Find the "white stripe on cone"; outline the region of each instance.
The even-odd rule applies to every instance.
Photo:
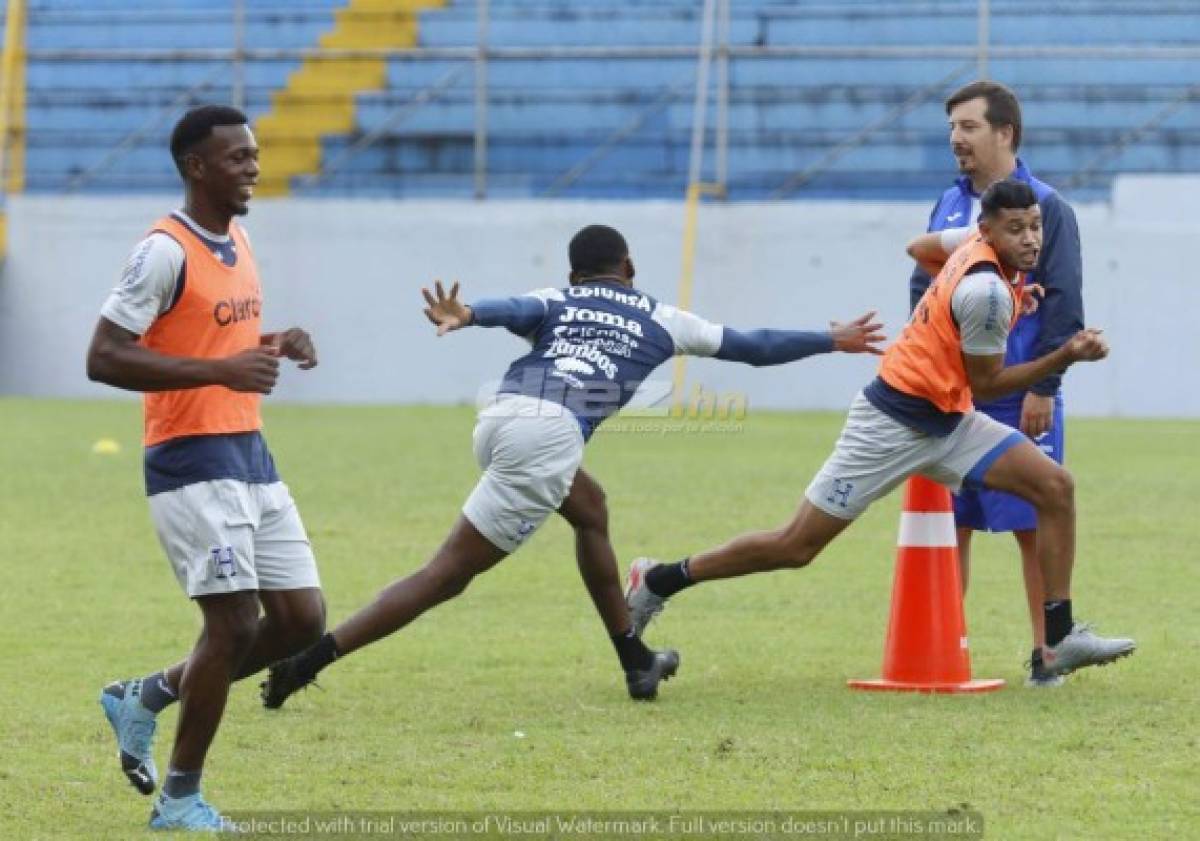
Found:
[[[957,546],[954,516],[951,512],[924,513],[902,512],[901,516],[898,546],[932,548]]]

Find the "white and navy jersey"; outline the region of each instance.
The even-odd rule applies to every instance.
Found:
[[[511,363],[498,393],[519,394],[563,405],[578,418],[586,440],[602,421],[620,410],[659,365],[677,355],[714,357],[758,365],[779,364],[833,349],[831,334],[766,329],[743,334],[658,301],[644,293],[614,280],[601,279],[563,289],[543,289],[515,298],[481,301],[472,305],[474,325],[503,326],[531,342],[533,350]]]

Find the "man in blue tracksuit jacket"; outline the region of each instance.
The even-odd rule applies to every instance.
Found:
[[[1081,249],[1077,223],[1071,207],[1049,186],[1035,178],[1016,154],[1021,140],[1022,121],[1019,101],[1009,88],[994,82],[978,81],[959,89],[946,101],[951,147],[962,176],[941,196],[930,216],[928,232],[971,226],[978,215],[978,197],[992,182],[1011,176],[1031,184],[1037,196],[1043,217],[1043,248],[1035,274],[1029,282],[1040,284],[1046,293],[1036,314],[1020,319],[1007,339],[1006,364],[1012,365],[1038,358],[1062,345],[1083,326]],[[988,490],[965,490],[954,499],[964,594],[968,583],[971,535],[974,530],[1012,531],[1020,549],[1034,638],[1029,686],[1055,685],[1063,679],[1044,675],[1039,652],[1044,641],[1041,576],[1035,553],[1037,518],[1032,506],[1010,495]],[[977,406],[983,412],[1028,434],[1054,461],[1063,462],[1064,440],[1061,376],[1056,375],[1036,384],[1029,391]],[[915,306],[932,279],[919,265],[910,279],[911,306]]]

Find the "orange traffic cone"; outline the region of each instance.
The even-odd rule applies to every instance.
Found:
[[[881,679],[847,681],[850,687],[861,690],[954,693],[975,693],[995,690],[1005,686],[1002,679],[973,680],[962,601],[952,500],[946,487],[915,475],[906,486],[900,529],[890,617]]]

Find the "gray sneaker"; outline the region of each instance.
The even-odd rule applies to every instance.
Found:
[[[1105,638],[1095,635],[1088,625],[1076,623],[1069,634],[1056,645],[1043,647],[1043,656],[1046,673],[1052,675],[1065,675],[1082,668],[1095,665],[1105,665],[1125,656],[1132,654],[1136,647],[1135,640],[1123,638]]]
[[[625,596],[632,620],[634,632],[640,637],[653,618],[664,610],[666,600],[650,591],[645,585],[645,573],[659,562],[645,557],[635,559],[630,568]]]

